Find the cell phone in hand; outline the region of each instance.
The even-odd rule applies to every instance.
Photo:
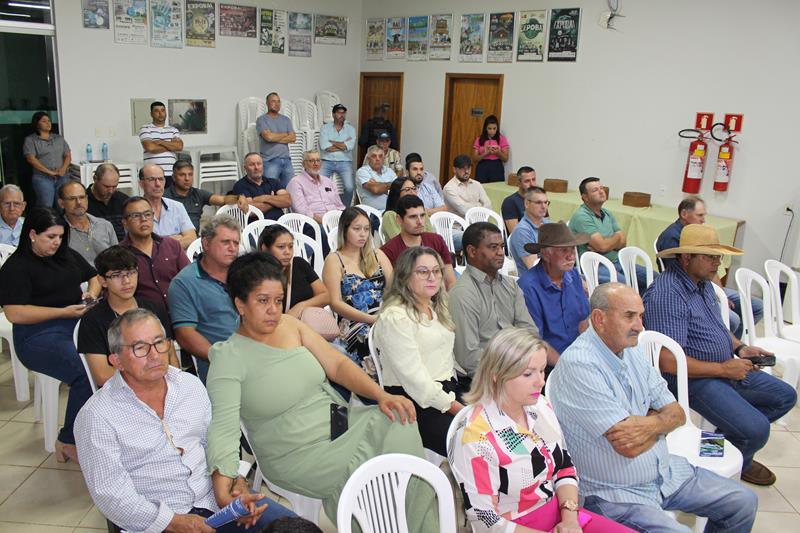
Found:
[[[771,367],[776,365],[776,357],[773,355],[763,355],[746,358],[751,361],[754,365],[762,367]]]
[[[333,441],[347,431],[348,427],[348,407],[334,403],[330,403],[330,429],[331,441]]]

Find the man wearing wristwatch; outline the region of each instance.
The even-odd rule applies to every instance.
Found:
[[[665,249],[657,255],[663,258],[675,258],[664,273],[656,279],[644,295],[645,328],[663,333],[678,342],[686,352],[690,407],[716,427],[743,455],[742,480],[764,486],[773,484],[777,478],[767,467],[752,459],[754,454],[766,444],[769,437],[770,423],[782,417],[795,405],[797,398],[794,388],[771,375],[760,371],[750,358],[772,354],[758,347],[745,345],[731,334],[722,321],[717,300],[711,282],[716,273],[723,255],[741,255],[743,250],[719,244],[717,231],[709,225],[689,224],[682,229],[678,248]],[[669,351],[662,349],[659,361],[661,370],[673,393],[677,390],[675,360]]]

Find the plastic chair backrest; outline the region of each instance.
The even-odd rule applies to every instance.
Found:
[[[8,257],[16,251],[16,247],[8,244],[0,244],[0,267],[8,258]]]
[[[240,129],[247,127],[250,123],[255,123],[258,117],[266,113],[267,109],[265,101],[257,97],[248,97],[238,101],[238,125]]]
[[[249,205],[249,210],[246,214],[240,210],[237,204],[228,204],[222,206],[217,210],[216,214],[226,214],[232,217],[238,222],[241,229],[244,229],[247,225],[250,217],[255,216],[258,220],[262,220],[264,217],[262,211],[253,205]]]
[[[646,269],[646,276],[647,288],[652,284],[654,275],[652,262],[648,254],[640,248],[633,246],[629,246],[622,248],[619,252],[619,261],[623,269],[625,276],[627,285],[639,293],[638,280],[636,273],[636,265],[640,260]]]
[[[322,247],[321,243],[303,234],[299,233],[293,232],[294,240],[294,257],[301,257],[311,264],[316,274],[321,278],[323,266]],[[309,252],[309,247],[312,250]]]
[[[599,283],[598,278],[598,271],[601,264],[605,266],[610,273],[610,281],[615,282],[617,281],[616,269],[611,261],[605,257],[595,252],[587,251],[580,258],[580,264],[582,272],[585,277],[587,282],[588,290],[590,296]]]
[[[666,269],[662,258],[658,257],[657,255],[659,251],[657,247],[657,243],[658,239],[653,240],[653,249],[656,255],[657,263],[658,263],[660,272],[664,272]]]
[[[456,252],[454,244],[453,235],[457,223],[463,231],[468,225],[465,219],[455,214],[441,211],[431,215],[430,220],[435,232],[441,236],[445,241],[450,252],[454,254]]]
[[[322,242],[319,226],[314,219],[305,215],[298,213],[287,213],[278,218],[278,222],[290,228],[293,233],[299,233],[304,234],[305,227],[308,226],[312,228],[313,232],[313,239],[321,244]]]
[[[343,211],[337,210],[332,210],[325,213],[322,218],[322,225],[323,229],[327,234],[333,228],[338,227],[339,220]]]
[[[480,206],[475,206],[467,210],[464,217],[468,225],[478,222],[488,222],[493,224],[499,228],[504,242],[507,240],[507,233],[505,225],[505,222],[500,214],[488,208]],[[505,250],[505,255],[510,257],[510,248],[508,245]]]
[[[281,107],[279,113],[288,117],[292,121],[293,127],[296,130],[301,129],[297,120],[297,114],[296,109],[294,103],[290,100],[281,100]]]
[[[726,329],[730,329],[730,308],[728,304],[728,299],[724,289],[720,287],[714,283],[711,284],[713,288],[716,296],[719,303],[720,312],[723,324],[725,325]]]
[[[377,348],[374,343],[374,325],[369,328],[368,337],[368,346],[369,350],[376,372],[379,386],[382,388],[384,387],[382,372],[382,367],[381,365],[379,352]]]
[[[764,337],[778,337],[775,323],[773,301],[769,286],[766,280],[756,272],[740,266],[735,273],[735,277],[740,297],[741,318],[744,325],[747,340],[746,344],[757,344],[756,338],[755,323],[752,307],[752,287],[754,283],[761,287],[763,306],[763,321]]]
[[[453,442],[457,431],[465,424],[468,417],[473,409],[473,405],[467,405],[455,415],[449,426],[446,439],[446,448],[448,456],[448,459],[452,459],[453,455],[453,447],[455,443]]]
[[[332,109],[334,105],[341,102],[340,97],[331,91],[321,90],[316,93],[315,98],[317,108],[319,116],[319,125],[333,121],[332,113]]]
[[[302,129],[308,129],[313,130],[319,127],[318,121],[319,119],[316,104],[308,99],[299,98],[294,100],[295,109],[299,126]]]
[[[787,265],[779,261],[773,259],[765,260],[765,270],[772,294],[772,300],[774,303],[774,316],[778,331],[782,334],[787,322],[792,325],[800,324],[800,285],[797,273]],[[787,283],[785,297],[781,299],[780,288],[781,275],[785,276]],[[788,307],[791,316],[787,318],[784,314],[784,304],[788,298]]]
[[[187,257],[190,262],[194,262],[197,256],[203,251],[202,246],[202,238],[197,238],[187,247],[186,252]]]
[[[381,455],[368,460],[355,470],[346,483],[340,495],[337,511],[337,528],[340,533],[352,533],[351,522],[354,517],[364,533],[394,532],[399,533],[407,533],[408,529],[405,506],[407,486],[412,475],[420,478],[432,486],[438,502],[439,533],[456,533],[455,503],[451,486],[447,476],[436,466],[416,456],[392,453]]]
[[[661,349],[664,348],[671,352],[675,359],[677,367],[677,374],[678,402],[684,410],[688,421],[690,417],[688,391],[688,375],[686,357],[685,353],[681,346],[671,338],[659,332],[650,330],[647,330],[640,333],[638,339],[638,346],[641,348],[651,364],[659,371],[659,360]]]
[[[80,358],[87,376],[91,389],[93,393],[97,392],[98,388],[92,374],[84,353],[78,352]],[[74,328],[73,337],[73,342],[77,350],[78,343],[78,339],[80,323],[80,319]]]
[[[375,228],[375,232],[373,232],[373,237],[378,243],[382,243],[381,229],[383,212],[375,208],[365,204],[358,204],[355,206],[361,209],[370,217],[370,222],[371,224],[375,221],[371,218],[375,216],[378,222],[378,227]]]
[[[249,223],[242,231],[241,239],[243,247],[249,252],[257,251],[258,239],[265,228],[274,224],[280,224],[276,221],[271,219],[261,219]],[[287,227],[290,231],[292,230]]]

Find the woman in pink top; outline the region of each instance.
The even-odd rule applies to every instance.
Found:
[[[506,138],[499,131],[499,123],[496,115],[490,115],[485,119],[481,135],[476,139],[473,145],[473,161],[477,164],[476,168],[475,179],[481,183],[498,182],[505,181],[504,163],[508,160],[509,144]]]

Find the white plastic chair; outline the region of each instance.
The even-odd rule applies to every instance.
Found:
[[[382,245],[384,241],[381,229],[382,223],[383,212],[375,208],[365,204],[358,204],[354,206],[359,208],[366,212],[370,217],[370,223],[372,224],[373,220],[372,219],[373,215],[378,221],[378,226],[373,233],[373,237],[378,246]]]
[[[456,523],[455,506],[451,485],[445,474],[437,467],[426,461],[414,456],[402,454],[385,454],[373,458],[363,464],[353,472],[342,491],[337,508],[337,528],[340,533],[351,533],[351,521],[354,517],[364,533],[374,533],[387,532],[408,533],[408,527],[405,509],[406,491],[411,475],[418,477],[432,485],[438,502],[439,533],[456,533]]]
[[[185,252],[190,262],[194,262],[199,254],[201,254],[203,250],[202,247],[202,238],[197,238],[188,246]]]
[[[321,242],[315,240],[301,233],[293,233],[294,239],[294,257],[301,257],[311,264],[316,274],[321,278],[323,266],[323,255]],[[311,248],[311,252],[309,254],[309,248]]]
[[[322,227],[325,232],[328,233],[334,228],[337,227],[342,213],[342,211],[338,210],[332,210],[325,213],[322,218]]]
[[[244,229],[247,225],[250,217],[254,216],[259,220],[265,219],[264,218],[262,211],[253,205],[249,205],[249,210],[246,214],[239,208],[237,204],[229,204],[221,206],[217,211],[216,214],[226,214],[234,218],[238,222],[241,229]]]
[[[713,288],[716,296],[719,302],[720,312],[723,323],[725,325],[726,329],[730,329],[730,308],[728,302],[727,294],[725,293],[724,289],[720,287],[714,283],[711,284]]]
[[[442,237],[447,245],[452,255],[456,253],[453,236],[457,224],[463,231],[468,225],[465,219],[455,214],[447,212],[439,211],[430,216],[430,221],[436,233]]]
[[[14,380],[16,399],[20,402],[26,402],[30,400],[29,374],[27,369],[17,358],[13,340],[13,326],[0,308],[0,338],[5,339],[8,344],[12,366],[12,372]],[[16,249],[13,245],[4,244],[0,244],[0,267]]]
[[[7,258],[16,251],[16,247],[8,244],[4,244],[0,243],[0,267],[4,263]]]
[[[329,249],[332,251],[336,251],[338,248],[338,226],[334,226],[327,232],[327,236],[329,245]]]
[[[778,337],[774,316],[773,300],[767,281],[755,271],[742,267],[736,270],[735,277],[740,297],[741,317],[745,328],[744,337],[747,344],[757,346],[774,353],[778,362],[784,366],[783,381],[796,389],[800,372],[800,343]],[[756,335],[754,317],[752,309],[752,289],[753,283],[761,287],[764,313],[762,322],[764,330],[764,335],[760,337]]]
[[[78,352],[80,358],[86,373],[93,393],[97,392],[98,388],[92,374],[84,353]],[[77,350],[78,342],[78,337],[80,324],[80,320],[79,320],[74,330],[73,337],[73,341]]]
[[[257,251],[258,239],[265,228],[271,225],[278,224],[280,223],[271,219],[261,219],[248,223],[242,231],[241,239],[242,245],[247,252],[252,252]],[[290,231],[292,230],[287,227]]]
[[[316,105],[314,102],[304,98],[299,98],[294,100],[296,115],[299,128],[313,130],[319,128],[319,118]]]
[[[508,235],[506,230],[505,223],[500,214],[488,208],[480,206],[475,206],[467,210],[464,218],[468,225],[478,222],[488,222],[493,224],[499,228],[504,242],[508,243]],[[508,274],[509,271],[516,270],[516,264],[510,254],[510,246],[505,246],[505,258],[503,266],[500,271],[503,274]]]
[[[589,295],[590,297],[594,290],[599,285],[598,274],[599,266],[602,264],[607,268],[610,274],[610,282],[617,282],[617,274],[616,269],[611,261],[602,255],[595,252],[587,251],[580,258],[580,266],[587,283]]]
[[[619,250],[619,261],[622,267],[626,280],[626,284],[638,293],[640,292],[636,272],[636,266],[638,262],[642,262],[646,270],[646,282],[648,287],[652,284],[654,276],[652,262],[648,254],[640,248],[633,246],[628,246]]]
[[[658,257],[658,255],[659,251],[657,247],[657,243],[658,239],[653,240],[653,247],[659,268],[659,272],[664,272],[666,269],[662,258]]]
[[[333,120],[332,113],[332,109],[334,105],[341,102],[340,97],[331,91],[321,90],[315,94],[316,105],[319,116],[318,124],[321,126],[322,124],[332,122]]]
[[[292,143],[288,143],[288,148],[294,175],[299,175],[303,170],[303,162],[304,152],[306,151],[307,137],[307,131],[295,129],[296,140]]]
[[[240,130],[252,123],[256,123],[256,119],[267,112],[267,107],[264,99],[256,97],[247,97],[240,100],[237,105],[238,113],[238,126]]]
[[[287,213],[278,218],[278,222],[289,228],[294,233],[304,234],[305,227],[308,226],[313,230],[313,239],[322,245],[322,239],[319,226],[314,219],[305,215],[298,213]]]
[[[297,116],[296,109],[294,103],[290,100],[285,99],[281,101],[281,107],[279,113],[288,117],[292,121],[293,127],[295,131],[299,129],[299,125],[297,121]]]
[[[774,315],[777,328],[778,336],[785,339],[800,342],[800,281],[796,272],[785,264],[773,259],[765,260],[765,270],[769,284],[775,311]],[[782,299],[780,293],[780,285],[781,275],[785,276],[787,284],[786,289],[786,297]],[[784,315],[784,304],[790,309],[791,318],[787,321]]]

